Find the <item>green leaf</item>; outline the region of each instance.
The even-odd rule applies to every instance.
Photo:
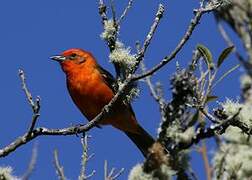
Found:
[[[231,46],[223,50],[218,59],[217,63],[217,67],[219,68],[223,62],[233,50],[234,48],[234,46]]]
[[[216,96],[207,96],[206,102],[210,102],[215,100],[219,98]]]
[[[202,55],[206,61],[207,64],[210,69],[212,69],[214,67],[212,55],[209,49],[203,45],[202,44],[198,44],[197,47],[197,48]]]

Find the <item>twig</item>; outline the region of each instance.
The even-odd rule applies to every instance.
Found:
[[[151,81],[151,80],[150,76],[149,76],[145,78],[145,81],[150,90],[151,95],[154,99],[159,105],[160,110],[163,121],[165,121],[166,120],[165,115],[165,100],[158,94],[157,93],[157,92],[154,87]],[[142,61],[141,66],[142,72],[145,72],[146,70],[144,63]]]
[[[128,4],[124,10],[122,14],[117,22],[117,24],[120,24],[121,22],[126,16],[129,10],[132,6],[133,2],[133,0],[129,0]]]
[[[112,13],[113,23],[114,21],[114,26],[117,26],[116,16],[116,12],[115,7],[114,0],[110,0],[110,5]]]
[[[249,135],[250,134],[252,134],[252,130],[245,124],[237,120],[236,118],[239,114],[241,110],[241,108],[240,108],[237,113],[222,122],[223,123],[212,125],[206,129],[198,128],[195,135],[189,143],[180,143],[173,148],[174,149],[186,149],[190,148],[193,144],[196,144],[202,140],[208,138],[212,137],[216,135],[216,133],[221,134],[223,134],[229,126],[234,126],[239,128],[244,132]]]
[[[82,158],[81,163],[81,168],[80,175],[78,179],[81,180],[86,180],[90,178],[95,174],[95,170],[94,170],[88,175],[86,175],[86,169],[87,163],[94,155],[95,154],[88,155],[88,138],[89,138],[91,137],[85,134],[84,137],[81,138],[81,142],[83,150]]]
[[[196,13],[189,26],[185,34],[174,50],[171,53],[171,54],[163,58],[163,60],[158,64],[151,69],[144,73],[139,75],[135,75],[132,79],[134,81],[138,81],[136,80],[142,79],[146,77],[151,75],[157,71],[169,62],[176,57],[176,56],[180,51],[191,36],[195,28],[199,22],[203,14],[204,14],[213,10],[214,10],[220,6],[218,3],[216,6],[214,6],[206,8],[199,8],[196,12]]]
[[[236,65],[229,70],[225,73],[213,84],[212,88],[213,88],[219,83],[227,76],[241,66],[239,65],[241,64],[238,64]]]
[[[99,5],[98,10],[99,8],[99,13],[102,19],[102,23],[104,26],[105,22],[106,21],[108,20],[106,13],[106,7],[103,1],[104,0],[99,0]]]
[[[34,169],[36,164],[37,156],[38,152],[37,154],[38,150],[37,143],[35,143],[32,149],[32,154],[31,159],[29,163],[28,167],[26,171],[22,176],[21,179],[24,180],[28,180]]]
[[[65,178],[63,167],[60,165],[58,157],[58,151],[56,150],[54,150],[54,163],[56,170],[57,175],[58,173],[58,178],[61,180],[66,180],[66,176]]]
[[[142,47],[136,57],[136,63],[134,68],[131,73],[134,74],[137,69],[140,63],[144,57],[144,55],[151,41],[160,21],[163,16],[164,10],[164,6],[161,4],[159,4],[159,7],[157,12],[153,23],[148,34],[147,35]],[[132,81],[136,81],[134,80],[132,79]]]
[[[19,76],[21,80],[22,88],[25,93],[27,99],[29,104],[30,104],[31,107],[33,112],[32,119],[28,132],[28,134],[30,134],[34,128],[37,120],[39,118],[40,114],[39,115],[40,107],[40,99],[38,96],[35,101],[35,103],[32,96],[32,95],[29,90],[26,84],[26,79],[25,74],[23,70],[19,69]]]
[[[211,180],[212,178],[212,169],[209,163],[208,155],[207,154],[207,147],[204,141],[202,141],[202,145],[200,149],[199,150],[200,154],[201,153],[204,163],[206,173],[207,177],[207,180]]]
[[[120,171],[116,172],[118,173],[113,173],[115,172],[115,168],[112,168],[110,172],[108,174],[108,164],[106,160],[105,159],[104,166],[104,180],[114,180],[118,178],[124,171],[124,168],[121,168]]]
[[[201,113],[205,115],[205,117],[206,117],[211,121],[214,123],[220,123],[220,121],[209,113],[208,112],[205,108],[201,107],[199,109]]]

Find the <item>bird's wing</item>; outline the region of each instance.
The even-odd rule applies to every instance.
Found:
[[[118,86],[115,79],[112,74],[100,66],[97,67],[97,68],[102,75],[104,82],[111,88],[114,93],[115,94],[116,94],[118,90]],[[128,106],[129,109],[134,117],[135,117],[135,114],[130,103],[129,104],[125,105],[127,104],[124,105]]]
[[[117,91],[118,89],[118,85],[117,87],[116,81],[112,74],[110,73],[106,70],[100,66],[99,67],[99,64],[97,68],[102,75],[104,81],[114,93],[115,95]]]

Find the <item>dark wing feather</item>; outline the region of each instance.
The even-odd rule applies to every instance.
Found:
[[[118,90],[118,86],[115,79],[112,74],[100,66],[97,67],[97,68],[102,75],[103,77],[104,82],[112,89],[115,94],[116,94]],[[133,110],[131,105],[129,104],[125,105],[128,106],[128,107],[134,116],[135,118],[135,114]]]
[[[99,64],[97,68],[102,75],[104,81],[113,91],[115,93],[117,92],[118,88],[116,81],[112,74],[110,73],[106,70],[100,66],[99,67]]]

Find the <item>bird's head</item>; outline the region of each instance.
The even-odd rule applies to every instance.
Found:
[[[96,64],[96,62],[94,58],[91,53],[88,52],[81,49],[75,48],[74,49],[70,49],[65,51],[59,55],[57,55],[50,57],[51,59],[56,61],[59,62],[64,72],[67,72],[72,70],[73,69],[77,69],[85,67],[88,63],[88,65]]]

